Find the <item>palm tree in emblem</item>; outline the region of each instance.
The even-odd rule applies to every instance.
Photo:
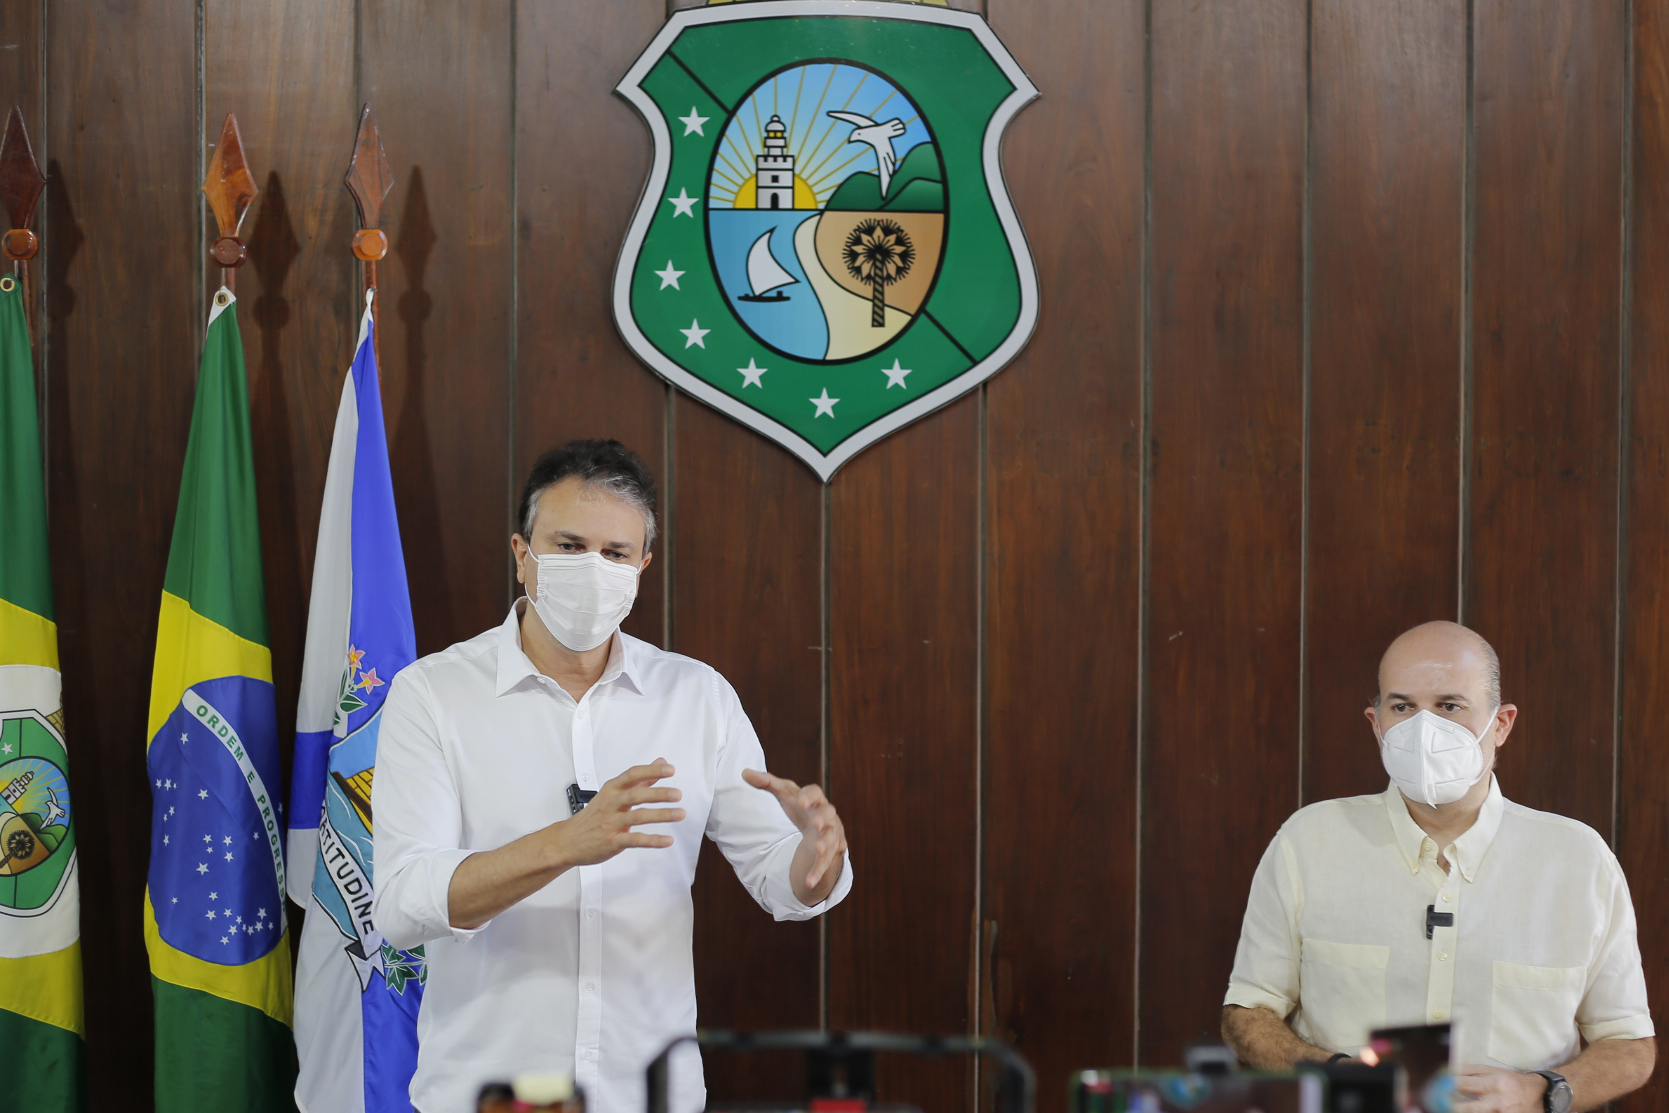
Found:
[[[870,286],[872,299],[872,327],[885,327],[885,289],[907,275],[915,260],[915,251],[909,236],[899,224],[892,220],[872,218],[859,223],[845,241],[842,258],[849,271],[854,277]]]

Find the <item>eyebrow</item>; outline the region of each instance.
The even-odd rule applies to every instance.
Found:
[[[588,539],[582,535],[566,530],[559,530],[556,535],[561,538],[570,541],[581,543],[588,543]],[[600,547],[626,550],[633,547],[633,542],[616,540],[606,542]]]
[[[1463,693],[1450,693],[1435,697],[1437,702],[1461,700],[1467,700],[1471,698]],[[1386,694],[1386,699],[1393,700],[1413,701],[1413,697],[1402,693],[1392,692]]]

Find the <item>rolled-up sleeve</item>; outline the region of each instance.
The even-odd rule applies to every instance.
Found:
[[[404,950],[447,936],[463,941],[479,932],[450,926],[449,887],[453,872],[472,852],[460,848],[462,825],[460,797],[443,752],[431,693],[420,670],[407,668],[393,679],[382,712],[372,790],[374,895],[372,917],[377,930],[391,945]]]
[[[1302,896],[1295,858],[1282,832],[1278,834],[1267,849],[1254,875],[1232,973],[1224,1004],[1251,1008],[1266,1007],[1285,1020],[1300,1000],[1300,949],[1297,925]]]
[[[1612,857],[1603,873],[1605,891],[1602,896],[1609,906],[1608,924],[1590,968],[1586,992],[1575,1016],[1582,1036],[1589,1044],[1607,1039],[1640,1039],[1655,1036],[1655,1029],[1649,1013],[1647,991],[1638,947],[1635,914],[1626,881],[1619,865]]]
[[[722,851],[746,889],[766,912],[778,920],[809,920],[841,902],[852,888],[853,870],[850,851],[845,854],[840,877],[827,898],[814,905],[806,905],[795,895],[791,875],[792,860],[802,837],[772,793],[751,786],[741,777],[744,769],[767,770],[761,743],[733,688],[715,672],[716,695],[724,722],[724,740],[718,755],[713,802],[705,832]]]

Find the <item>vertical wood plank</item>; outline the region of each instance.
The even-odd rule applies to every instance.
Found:
[[[0,7],[0,113],[9,113],[14,104],[21,109],[34,152],[44,171],[50,156],[45,128],[43,51],[46,28],[46,7],[42,0],[16,0]],[[37,203],[31,228],[41,239],[41,251],[28,267],[34,295],[29,309],[37,382],[37,405],[41,418],[43,435],[49,426],[48,395],[43,374],[46,323],[44,309],[47,248],[45,241],[46,199],[44,194]]]
[[[1039,270],[1041,313],[1036,336],[1015,365],[990,381],[987,455],[984,911],[994,961],[982,973],[986,1031],[1014,1042],[1037,1070],[1039,1113],[1063,1109],[1070,1069],[1130,1062],[1133,1030],[1137,767],[1136,709],[1139,663],[1142,410],[1142,279],[1145,5],[1129,0],[1084,5],[1073,0],[992,0],[991,25],[1042,85],[1044,96],[1011,124],[1003,162]]]
[[[1663,745],[1661,725],[1669,715],[1669,691],[1663,683],[1664,662],[1669,660],[1669,451],[1669,6],[1661,0],[1634,0],[1634,64],[1630,246],[1632,254],[1628,415],[1624,626],[1622,662],[1622,712],[1617,851],[1633,894],[1650,1001],[1669,1000],[1669,954],[1653,943],[1669,914],[1669,749]],[[1669,1090],[1659,1069],[1645,1088],[1617,1103],[1623,1113],[1662,1113],[1669,1108]]]
[[[677,521],[669,551],[672,558],[673,649],[711,664],[733,684],[759,735],[771,770],[804,784],[822,782],[822,484],[803,464],[750,429],[680,394],[676,406]],[[815,922],[776,923],[746,894],[723,855],[707,842],[695,885],[697,995],[702,1027],[746,1031],[817,1028],[821,1022],[820,926]],[[714,1054],[707,1058],[707,1086],[713,1100],[791,1100],[803,1097],[804,1075],[795,1056]]]
[[[209,0],[204,6],[205,144],[216,141],[226,112],[236,112],[248,162],[262,189],[241,226],[250,257],[237,276],[239,324],[244,337],[279,727],[286,763],[293,733],[306,613],[324,480],[340,393],[356,335],[358,279],[349,244],[355,225],[352,201],[341,182],[355,124],[353,0],[314,0],[306,20],[280,6]],[[219,282],[218,272],[210,268],[209,283]]]
[[[545,450],[577,437],[613,437],[639,453],[662,482],[666,510],[676,497],[676,479],[666,471],[667,388],[626,349],[614,329],[611,307],[614,268],[627,225],[647,177],[651,144],[645,123],[612,89],[665,20],[664,0],[545,0],[518,6],[517,61],[519,293],[515,415],[518,474]],[[650,567],[625,630],[657,644],[665,644],[665,587],[670,561]]]
[[[1460,351],[1466,72],[1466,7],[1463,0],[1421,0],[1389,5],[1368,0],[1316,0],[1312,15],[1311,360],[1305,799],[1314,800],[1382,790],[1386,779],[1363,709],[1374,694],[1378,656],[1398,633],[1421,622],[1458,614]]]
[[[830,492],[830,793],[843,813],[862,892],[828,915],[830,1027],[937,1033],[969,1031],[975,903],[980,398],[972,394],[869,448],[834,476]],[[965,1063],[885,1057],[878,1064],[878,1087],[888,1100],[916,1105],[929,1113],[951,1113],[968,1107],[970,1074]]]
[[[1303,0],[1155,4],[1152,16],[1152,319],[1148,669],[1142,846],[1140,1062],[1179,1063],[1188,1041],[1214,1037],[1250,877],[1266,842],[1297,803],[1301,512],[1303,475],[1302,264],[1306,27]]]
[[[1610,837],[1612,812],[1617,544],[1622,123],[1625,34],[1623,0],[1557,0],[1528,6],[1500,0],[1478,0],[1474,35],[1476,179],[1474,282],[1475,349],[1470,552],[1465,615],[1502,655],[1504,698],[1520,705],[1518,725],[1498,764],[1507,797],[1581,820]]]
[[[93,0],[58,0],[47,29],[47,71],[53,86],[45,131],[51,138],[48,192],[49,459],[51,535],[72,784],[76,785],[87,1047],[89,1108],[151,1108],[153,1060],[151,995],[140,915],[148,862],[149,801],[145,763],[147,699],[161,590],[179,488],[206,306],[197,264],[206,248],[199,231],[195,8],[156,0],[111,5]]]
[[[380,267],[383,391],[396,496],[408,568],[419,654],[432,652],[502,621],[508,602],[511,503],[507,438],[510,427],[510,317],[512,310],[512,0],[487,0],[462,6],[440,0],[386,0],[361,5],[361,96],[373,104],[395,180],[382,214],[392,249]],[[331,163],[345,171],[352,136]]]

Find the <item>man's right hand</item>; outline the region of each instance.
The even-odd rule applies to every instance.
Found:
[[[650,764],[633,767],[606,783],[579,814],[544,827],[494,850],[474,853],[459,864],[451,876],[448,893],[449,922],[454,928],[475,929],[545,886],[572,867],[602,863],[631,847],[670,848],[672,837],[633,830],[640,825],[677,822],[685,818],[685,809],[646,807],[641,805],[677,803],[682,797],[678,789],[656,786],[656,782],[673,775],[675,769],[661,758]]]
[[[655,786],[657,781],[673,776],[676,770],[662,758],[652,763],[633,767],[607,782],[579,813],[546,829],[553,841],[556,859],[565,868],[603,863],[630,847],[665,848],[672,846],[671,836],[643,833],[632,828],[647,824],[680,822],[686,817],[683,808],[650,808],[641,805],[675,803],[682,799],[679,789]]]

